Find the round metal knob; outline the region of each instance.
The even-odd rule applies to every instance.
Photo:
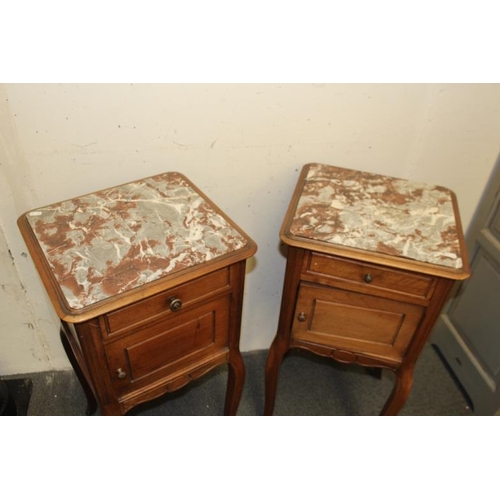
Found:
[[[127,375],[125,371],[124,371],[120,368],[118,368],[117,373],[119,379],[121,380],[125,379]]]
[[[300,312],[298,316],[298,321],[303,322],[306,320],[306,314],[304,312]]]
[[[372,283],[373,279],[372,275],[368,273],[366,274],[365,274],[363,279],[365,283],[370,284],[368,283]]]
[[[180,299],[176,298],[171,298],[169,304],[171,311],[175,312],[181,309],[182,305],[182,301]]]

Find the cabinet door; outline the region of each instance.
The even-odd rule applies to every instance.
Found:
[[[228,337],[230,294],[178,315],[146,327],[140,331],[121,338],[106,345],[105,349],[112,382],[118,396],[144,387],[150,384],[161,384],[199,367],[213,356],[227,349]]]
[[[471,262],[471,277],[460,285],[444,310],[434,330],[432,341],[438,347],[471,399],[474,407],[474,413],[478,415],[492,415],[500,413],[500,308],[500,159],[492,174],[474,218],[467,233],[467,244]]]
[[[301,283],[292,330],[292,338],[300,341],[324,345],[334,348],[389,359],[396,362],[401,360],[423,315],[424,308],[420,306],[345,290],[320,286],[306,283]]]

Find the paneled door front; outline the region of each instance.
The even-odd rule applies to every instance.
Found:
[[[467,246],[471,261],[471,277],[461,284],[443,312],[435,328],[431,340],[438,348],[470,397],[476,415],[493,415],[500,412],[500,225],[500,160],[499,158],[467,234]]]

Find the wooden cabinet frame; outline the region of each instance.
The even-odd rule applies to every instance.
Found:
[[[331,190],[343,196],[341,179],[367,179],[379,186],[396,184],[394,179],[316,164],[304,166],[280,232],[281,239],[288,247],[288,252],[278,329],[269,351],[266,367],[265,416],[273,414],[278,382],[279,369],[284,356],[289,349],[298,348],[345,363],[355,363],[366,367],[390,369],[396,374],[395,386],[380,414],[396,415],[406,402],[412,387],[414,369],[419,356],[455,281],[466,279],[469,274],[467,258],[456,200],[453,194],[449,195],[454,210],[457,247],[462,257],[463,265],[454,268],[358,247],[349,242],[348,246],[330,242],[310,224],[304,232],[311,230],[312,238],[291,229],[300,227],[296,220],[306,213],[314,213],[314,222],[323,227],[340,227],[349,236],[348,228],[341,219],[342,213],[331,208],[341,204],[323,197],[314,206],[315,200],[310,191],[305,194],[305,185],[312,169],[322,170],[321,187],[328,186],[328,176],[332,171]],[[401,204],[411,198],[389,190],[385,192],[379,189],[386,199],[396,199],[398,210],[406,208]],[[312,208],[299,204],[303,196]],[[320,219],[322,207],[326,207],[324,220]]]

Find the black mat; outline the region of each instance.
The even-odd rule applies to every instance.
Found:
[[[393,387],[394,375],[384,369],[380,377],[361,367],[336,363],[331,360],[297,350],[286,357],[280,371],[275,411],[274,415],[378,415]],[[414,386],[407,403],[401,411],[400,415],[473,415],[472,408],[435,350],[429,344],[424,350],[416,368]],[[227,381],[227,367],[221,366],[177,391],[130,410],[129,416],[222,415]],[[27,375],[33,382],[33,391],[27,415],[85,415],[86,401],[84,393],[74,372],[66,371],[34,373]],[[264,372],[267,350],[243,353],[246,370],[246,378],[242,397],[238,410],[240,416],[262,416],[264,401]]]
[[[6,379],[0,380],[0,384],[2,385],[2,403],[0,406],[0,416],[27,416],[29,404],[31,398],[33,387],[32,379],[26,378],[21,379]]]

